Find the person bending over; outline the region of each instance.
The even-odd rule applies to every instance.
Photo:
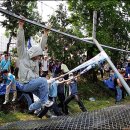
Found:
[[[83,112],[87,111],[83,104],[78,95],[77,84],[77,78],[81,75],[78,75],[74,77],[72,72],[71,74],[70,72],[69,77],[70,81],[66,84],[68,84],[70,88],[70,95],[65,99],[64,104],[64,112],[67,116],[69,114],[68,111],[68,106],[67,106],[69,102],[73,99],[75,99],[78,104],[80,108]]]

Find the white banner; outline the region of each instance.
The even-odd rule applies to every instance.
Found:
[[[80,74],[83,74],[91,69],[92,69],[92,65],[90,65],[82,71],[81,70]]]
[[[100,53],[91,59],[78,66],[67,73],[67,74],[72,73],[86,67],[93,64],[98,64],[100,60],[101,61],[106,59],[106,55],[104,58],[104,54],[105,53],[101,52]]]

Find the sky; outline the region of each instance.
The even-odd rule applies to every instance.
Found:
[[[47,22],[49,18],[48,14],[49,15],[50,15],[54,14],[56,9],[57,9],[59,4],[61,3],[65,5],[66,6],[67,6],[66,1],[61,1],[63,0],[59,1],[60,0],[56,1],[58,0],[52,1],[46,1],[40,0],[37,2],[38,8],[38,10],[41,16],[42,16],[42,20],[45,22]],[[3,51],[7,50],[6,49],[7,44],[9,39],[4,36],[5,31],[5,27],[4,29],[0,24],[0,52]],[[0,15],[0,21],[4,20],[5,19],[2,15],[1,17],[1,12]]]

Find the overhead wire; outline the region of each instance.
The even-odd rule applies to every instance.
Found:
[[[128,53],[130,53],[130,51],[117,48],[105,45],[101,44],[102,47],[108,48],[113,50],[120,51]],[[57,11],[51,6],[44,3],[43,4],[51,9],[55,12]],[[59,12],[64,13],[62,11]],[[54,1],[58,2],[56,0]],[[58,3],[60,4],[59,1]]]
[[[79,38],[79,37],[68,34],[52,28],[50,30],[54,32],[59,33],[66,36],[73,38],[77,40],[83,41],[89,43],[93,44],[95,43],[89,40],[86,40],[82,38]],[[0,12],[7,14],[19,19],[23,19],[21,17],[7,10],[3,10],[5,9],[0,8]],[[129,53],[130,53],[130,51],[125,50],[117,48],[111,47],[106,45],[100,44],[102,46],[106,48],[112,49],[115,50],[124,52]],[[25,19],[25,21],[38,26],[45,28],[47,28],[47,27],[34,21],[27,19]]]

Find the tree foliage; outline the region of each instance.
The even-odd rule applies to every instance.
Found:
[[[99,1],[93,0],[68,0],[69,8],[70,11],[72,11],[71,20],[72,24],[75,26],[83,27],[88,32],[88,36],[92,36],[92,29],[93,11],[96,10],[97,12],[97,41],[98,39],[99,43],[104,44],[111,46],[120,48],[125,49],[130,47],[129,45],[129,41],[128,34],[130,31],[130,26],[129,22],[128,17],[130,18],[130,1],[128,0],[123,1],[115,0],[97,0]],[[116,57],[120,57],[120,52],[115,51],[111,51],[107,49],[105,49],[110,56],[114,59],[119,59]],[[90,52],[92,52],[91,49],[90,47]]]
[[[18,15],[21,15],[31,20],[37,21],[40,22],[41,20],[41,18],[37,10],[37,4],[36,0],[19,0],[21,1],[13,0],[7,0],[2,2],[2,6],[6,9],[13,12],[14,13]],[[3,14],[6,18],[6,20],[2,21],[2,25],[7,29],[5,30],[12,32],[10,33],[15,32],[16,32],[16,31],[18,27],[18,20],[12,17],[5,14]],[[26,35],[25,36],[27,41],[29,37],[35,35],[36,33],[39,29],[39,27],[31,25],[32,24],[26,23],[24,28],[25,30]]]
[[[70,67],[68,68],[73,68],[78,65],[81,57],[79,56],[88,50],[87,49],[87,45],[82,43],[82,42],[76,40],[63,35],[58,34],[54,33],[49,34],[48,43],[49,51],[50,55],[57,59],[61,60],[59,61],[63,61]],[[69,34],[75,35],[81,37],[83,36],[81,30],[80,30],[76,27],[72,27],[71,22],[69,18],[66,10],[62,4],[61,3],[56,11],[56,15],[51,16],[50,21],[53,25],[53,28],[57,28],[56,29]]]

